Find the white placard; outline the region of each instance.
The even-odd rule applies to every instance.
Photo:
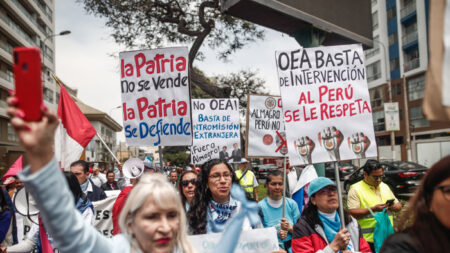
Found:
[[[392,103],[384,103],[385,121],[386,132],[387,131],[399,131],[400,129],[399,110],[398,102],[394,102]]]
[[[189,82],[188,69],[188,49],[183,47],[144,50],[123,52],[120,53],[122,104],[126,142],[130,146],[180,146],[192,144]]]
[[[276,51],[276,58],[280,88],[282,99],[289,154],[290,164],[296,165],[355,159],[369,157],[375,157],[377,154],[369,95],[366,78],[366,71],[364,63],[364,56],[361,45],[346,45],[340,46],[308,48],[291,51]]]
[[[193,130],[193,144],[191,148],[191,160],[192,164],[202,164],[210,159],[221,158],[231,162],[241,160],[242,154],[240,144],[239,104],[238,99],[192,99],[192,106]]]
[[[282,157],[287,154],[287,150],[285,130],[281,100],[281,97],[277,96],[255,95],[249,95],[248,101],[247,120],[247,131],[248,137],[246,138],[247,152],[247,157]]]
[[[276,233],[276,229],[273,227],[260,229],[246,230],[241,233],[239,240],[234,253],[265,253],[274,251],[279,249],[277,236]],[[218,252],[216,247],[220,240],[222,233],[215,233],[211,234],[208,234],[189,236],[189,240],[199,253],[205,253]]]
[[[94,227],[102,234],[107,237],[112,237],[113,235],[112,211],[113,206],[116,200],[118,195],[114,194],[100,201],[92,202],[94,207]]]

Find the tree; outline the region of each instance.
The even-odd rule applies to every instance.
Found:
[[[117,43],[125,45],[130,48],[156,47],[169,43],[192,43],[189,53],[189,61],[191,80],[202,90],[213,97],[229,97],[231,91],[230,87],[218,87],[211,84],[208,79],[193,67],[194,59],[201,59],[205,56],[200,51],[201,46],[206,42],[210,48],[217,49],[219,59],[226,60],[234,52],[242,48],[247,44],[264,38],[264,30],[251,23],[241,20],[220,12],[219,0],[90,0],[76,0],[84,4],[86,12],[106,18],[106,25],[114,30],[112,36]]]

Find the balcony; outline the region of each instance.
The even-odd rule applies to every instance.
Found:
[[[371,76],[368,76],[367,79],[368,82],[371,82],[380,78],[381,76],[381,71],[380,73],[376,73]]]
[[[401,15],[401,19],[402,19],[413,13],[415,10],[416,12],[416,2],[414,1],[412,1],[409,3],[401,9],[400,13]]]
[[[365,52],[365,56],[367,60],[368,59],[378,54],[379,52],[379,48],[375,48],[370,50],[369,50]]]
[[[402,36],[402,46],[405,46],[413,42],[418,40],[418,34],[417,30],[412,32],[411,32]]]
[[[0,13],[0,19],[4,21],[7,25],[15,31],[24,39],[29,43],[34,46],[37,46],[37,42],[35,40],[34,41],[30,35],[29,35],[19,26],[9,17],[5,14],[1,12]]]
[[[2,40],[0,40],[0,48],[1,48],[7,52],[11,54],[12,54],[13,50],[14,47],[7,42],[6,42]]]
[[[409,61],[404,64],[404,72],[405,72],[418,68],[420,65],[420,59],[418,58],[414,58],[416,59],[413,59]]]
[[[0,71],[0,78],[1,78],[11,83],[14,83],[14,80],[12,72],[5,73],[4,71]]]

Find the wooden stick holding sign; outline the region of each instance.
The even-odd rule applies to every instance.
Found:
[[[341,190],[339,174],[338,162],[334,162],[335,176],[336,180],[336,184],[338,196],[339,206],[339,212],[341,223],[341,227],[344,228],[345,228],[345,224],[344,213],[342,197],[342,190]]]
[[[286,174],[287,167],[286,169],[287,164],[286,160],[287,160],[286,156],[283,157],[284,161],[283,168],[284,166],[283,175],[283,190],[282,207],[282,217],[285,218],[285,205],[286,199],[285,201],[286,195]]]

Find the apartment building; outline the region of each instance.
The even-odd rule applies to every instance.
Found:
[[[14,89],[14,78],[12,70],[13,61],[12,54],[13,48],[22,46],[33,47],[39,47],[42,53],[43,71],[42,77],[43,85],[43,93],[45,104],[51,109],[56,110],[59,97],[59,87],[49,75],[55,71],[54,53],[55,49],[54,38],[55,33],[54,10],[54,0],[5,0],[0,2],[0,168],[8,167],[22,153],[22,148],[18,145],[17,138],[8,122],[8,117],[5,112],[6,106],[6,99],[8,95],[8,90]]]
[[[372,17],[374,48],[365,51],[368,84],[373,112],[373,119],[380,159],[392,159],[390,132],[386,131],[383,105],[390,100],[389,83],[391,83],[391,90],[392,102],[399,102],[400,131],[395,131],[395,160],[405,160],[414,161],[429,166],[444,156],[450,154],[450,127],[448,123],[427,121],[422,110],[422,103],[426,84],[425,79],[425,72],[428,66],[428,40],[429,0],[372,0]]]

